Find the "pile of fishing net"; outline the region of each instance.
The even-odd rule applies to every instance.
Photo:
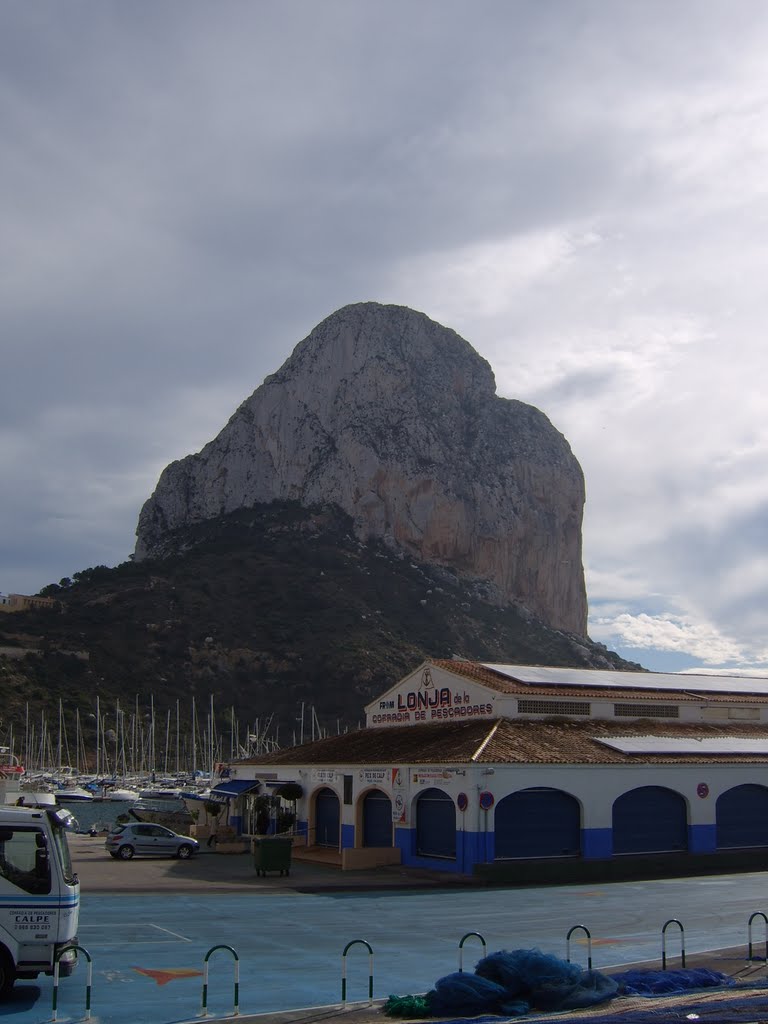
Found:
[[[605,1002],[620,994],[646,995],[680,993],[692,989],[733,984],[733,980],[724,975],[704,969],[687,971],[644,972],[636,971],[611,977],[593,970],[584,970],[576,965],[534,948],[496,952],[480,960],[474,974],[456,972],[439,979],[433,988],[423,996],[390,996],[383,1008],[385,1014],[402,1018],[444,1017],[469,1017],[486,1015],[521,1016],[533,1011],[558,1011],[587,1008]]]
[[[474,974],[456,972],[440,979],[424,997],[390,997],[383,1010],[389,1015],[406,1017],[452,1015],[467,1016],[487,1014],[518,1016],[528,1013],[531,1009],[554,1010],[591,1006],[611,998],[617,993],[618,985],[609,977],[593,970],[586,971],[575,965],[534,948],[495,952],[479,961]]]

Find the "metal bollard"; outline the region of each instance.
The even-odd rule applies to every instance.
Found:
[[[579,930],[583,931],[587,937],[588,961],[588,970],[592,970],[592,939],[590,931],[584,925],[576,924],[568,932],[566,938],[566,958],[567,962],[571,963],[570,952],[570,938],[574,931]]]
[[[764,961],[768,964],[768,917],[764,912],[756,911],[748,918],[748,952],[747,961],[751,962],[753,958],[752,923],[755,918],[761,917],[765,923],[765,948],[766,946]]]
[[[347,990],[346,959],[349,949],[353,946],[359,944],[363,945],[367,948],[369,955],[369,983],[368,988],[369,1002],[373,1002],[373,951],[371,946],[365,939],[356,939],[350,941],[345,947],[342,954],[341,1000],[344,1005],[347,1000]]]
[[[62,957],[71,950],[75,950],[84,954],[87,962],[86,995],[85,1020],[90,1020],[91,1010],[92,970],[92,958],[88,950],[79,945],[74,945],[62,950],[56,955],[54,965],[54,980],[52,1002],[52,1021],[56,1022],[57,1018],[58,991],[60,971],[60,962]]]
[[[475,937],[479,939],[482,945],[484,958],[487,954],[487,945],[482,935],[478,932],[467,932],[462,938],[459,943],[459,972],[463,972],[463,947],[466,940],[472,937]]]
[[[236,951],[230,946],[224,944],[220,944],[210,948],[204,957],[204,976],[202,992],[202,1003],[200,1016],[204,1017],[208,1015],[207,1003],[208,1001],[208,991],[209,961],[212,954],[218,950],[225,950],[232,954],[234,959],[234,1003],[233,1016],[239,1015],[239,957]]]
[[[681,946],[681,966],[685,970],[686,962],[684,932],[684,928],[681,922],[676,919],[669,919],[664,925],[662,929],[662,969],[666,969],[666,930],[669,925],[675,924],[680,928]]]

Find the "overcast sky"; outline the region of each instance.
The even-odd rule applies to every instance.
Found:
[[[768,428],[766,417],[768,290],[768,5],[763,1],[463,0],[271,0],[70,0],[0,1],[0,591],[29,593],[83,568],[124,561],[133,550],[138,513],[166,463],[200,449],[318,322],[341,305],[366,299],[409,305],[459,332],[493,365],[499,393],[538,405],[567,437],[586,474],[584,549],[592,637],[653,669],[738,668],[768,675]]]

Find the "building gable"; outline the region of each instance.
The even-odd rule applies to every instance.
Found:
[[[496,718],[502,713],[497,704],[499,693],[484,685],[446,667],[445,663],[437,664],[426,662],[366,707],[366,723],[368,727],[399,726]]]

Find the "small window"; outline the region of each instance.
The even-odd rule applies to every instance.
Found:
[[[351,805],[353,801],[353,775],[343,775],[343,801],[345,805]]]
[[[522,714],[585,716],[590,716],[590,702],[585,702],[520,699],[518,703],[518,712]]]
[[[679,707],[675,705],[669,705],[646,703],[616,703],[614,707],[614,716],[618,717],[641,718],[679,718]]]
[[[41,830],[25,827],[3,829],[0,835],[0,874],[15,886],[29,893],[48,894],[51,890],[51,873],[46,836]]]

